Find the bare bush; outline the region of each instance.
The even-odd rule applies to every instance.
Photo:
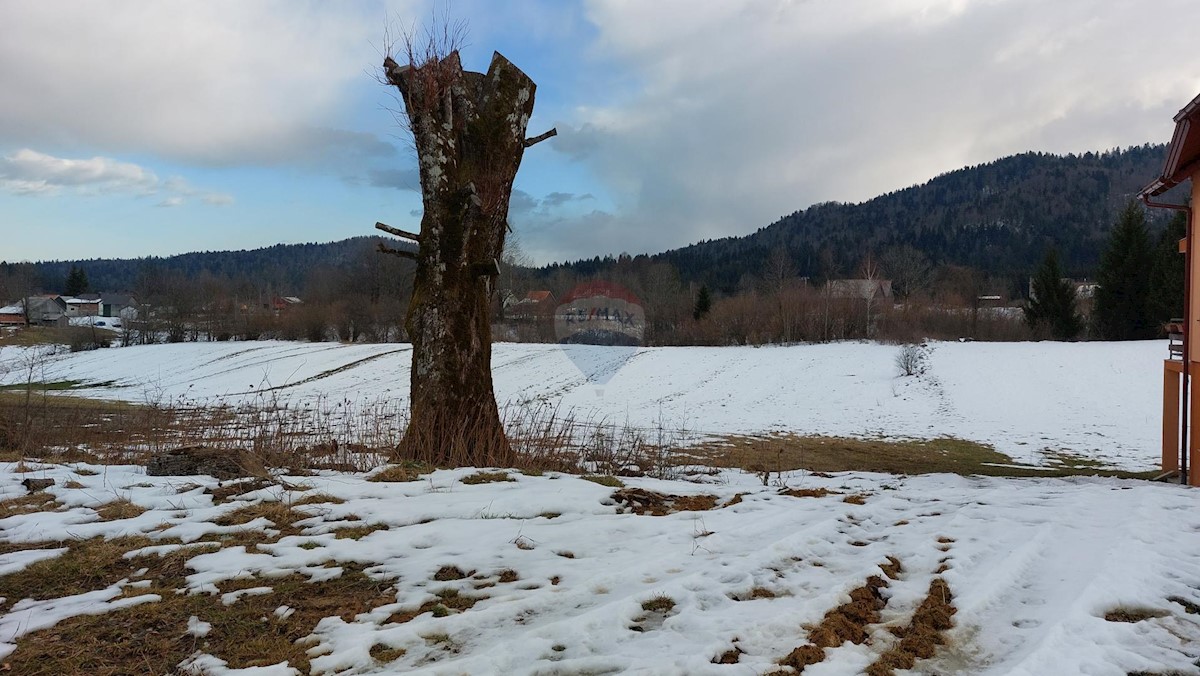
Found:
[[[927,364],[927,349],[923,345],[912,343],[902,345],[895,359],[895,364],[900,375],[905,377],[921,375],[925,371]]]

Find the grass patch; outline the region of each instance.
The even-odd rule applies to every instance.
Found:
[[[385,530],[389,528],[386,524],[372,524],[374,525],[356,526],[341,528],[334,531],[336,539],[347,539],[358,540],[374,532]]]
[[[1125,478],[1151,478],[1156,472],[1128,472],[1104,469],[1096,464],[1086,467],[1056,467],[1040,468],[1017,463],[1010,457],[985,444],[950,437],[928,440],[863,439],[784,434],[768,436],[726,436],[693,449],[706,463],[718,467],[739,468],[759,474],[804,470],[820,472],[866,471],[899,474],[951,473],[967,475],[1038,477],[1092,474]]]
[[[671,611],[676,605],[673,599],[665,595],[658,595],[642,603],[641,606],[644,611],[651,612],[666,613]]]
[[[277,501],[263,502],[247,505],[222,516],[214,521],[215,525],[226,526],[243,525],[259,518],[264,518],[272,522],[275,528],[287,535],[298,533],[298,529],[294,527],[294,522],[308,517],[293,511],[289,506]]]
[[[386,665],[404,656],[407,651],[403,648],[395,648],[380,644],[374,644],[369,651],[370,656],[375,660]]]
[[[226,607],[219,596],[174,594],[181,577],[161,581],[136,593],[158,593],[163,600],[101,615],[76,617],[22,638],[8,660],[14,673],[118,675],[133,673],[176,673],[176,666],[198,649],[227,661],[232,669],[262,667],[284,662],[306,674],[309,670],[308,644],[304,640],[323,617],[340,616],[345,620],[394,600],[390,582],[370,578],[360,570],[350,569],[335,579],[314,584],[299,574],[265,580],[240,580],[221,587],[222,593],[249,586],[271,586],[271,593],[247,596]],[[210,633],[202,639],[186,634],[188,618],[193,616],[212,625]],[[295,611],[286,618],[275,615],[275,609],[285,604]]]
[[[182,578],[182,562],[173,557],[153,557],[136,560],[125,559],[124,554],[132,550],[165,542],[156,542],[141,536],[108,539],[98,538],[70,541],[66,552],[57,557],[38,561],[19,571],[0,577],[0,597],[7,599],[6,605],[26,598],[38,600],[52,599],[102,589],[132,575],[141,568],[153,565],[160,575],[165,574],[168,569]]]
[[[377,482],[408,482],[420,480],[422,474],[427,473],[433,470],[431,466],[415,462],[406,462],[402,463],[389,465],[367,477],[366,481]]]
[[[53,495],[42,491],[36,491],[26,495],[8,499],[0,500],[0,519],[14,516],[46,511],[54,511],[58,504]]]
[[[146,509],[135,504],[127,499],[121,498],[108,503],[95,510],[102,520],[109,521],[134,518],[146,512]]]
[[[603,486],[614,488],[620,488],[626,485],[619,479],[613,476],[607,475],[585,475],[580,477],[584,480],[593,482]]]
[[[0,391],[19,392],[24,392],[30,390],[37,392],[40,391],[62,391],[76,389],[86,386],[82,381],[72,380],[61,380],[63,381],[40,382],[20,383],[14,384],[0,385]]]
[[[302,498],[291,503],[296,506],[319,504],[343,504],[346,500],[324,493],[315,493],[306,495]]]
[[[515,482],[515,479],[505,472],[486,472],[480,471],[460,479],[461,483],[471,485],[502,482]]]

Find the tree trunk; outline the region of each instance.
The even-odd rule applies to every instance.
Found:
[[[413,345],[411,377],[411,418],[399,452],[405,457],[441,465],[509,466],[514,458],[500,421],[492,385],[490,302],[496,264],[503,252],[512,185],[524,152],[526,127],[534,105],[535,83],[497,52],[486,74],[463,71],[456,51],[443,58],[403,67],[385,58],[384,69],[388,82],[401,91],[417,152],[424,207],[413,294],[405,324]]]

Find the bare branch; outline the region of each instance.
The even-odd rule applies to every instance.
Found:
[[[389,247],[380,242],[377,249],[378,252],[382,253],[415,260],[417,259],[417,252],[413,250],[400,249]]]
[[[402,230],[388,225],[378,221],[375,226],[377,229],[388,233],[398,237],[418,242],[420,241],[420,236],[417,234]]]
[[[529,138],[524,141],[524,147],[528,148],[534,145],[557,135],[557,128],[553,128],[548,131],[535,137]]]

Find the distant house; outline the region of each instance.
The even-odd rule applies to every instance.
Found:
[[[128,319],[136,318],[138,305],[135,297],[125,294],[105,293],[100,295],[99,303],[98,316],[105,317],[118,317]]]
[[[32,296],[0,309],[0,325],[12,326],[26,324],[25,302],[28,301],[29,308],[28,315],[28,324],[39,326],[68,326],[67,303],[62,297],[55,295]]]
[[[303,304],[303,301],[297,297],[274,297],[271,302],[271,309],[278,313],[285,312],[292,308],[296,307]]]
[[[554,295],[550,290],[535,290],[527,293],[525,297],[513,303],[507,308],[506,315],[513,319],[534,320],[540,318],[552,316],[557,302]]]
[[[85,317],[98,315],[100,311],[100,302],[99,298],[68,297],[63,297],[67,307],[66,312],[67,317]]]
[[[19,326],[25,325],[25,318],[23,308],[20,303],[16,304],[0,307],[0,327]]]
[[[889,299],[893,298],[892,282],[888,280],[862,279],[843,279],[839,280],[828,280],[826,289],[830,296],[836,298],[849,298],[870,300],[875,299]]]

